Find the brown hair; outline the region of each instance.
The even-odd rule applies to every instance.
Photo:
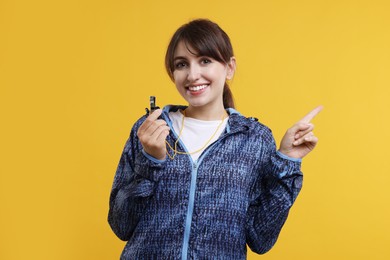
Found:
[[[179,42],[183,41],[186,45],[191,47],[199,56],[208,56],[222,63],[229,63],[231,59],[234,55],[232,46],[228,35],[215,23],[206,19],[197,19],[181,26],[174,34],[168,46],[165,58],[165,64],[167,72],[171,79],[174,80],[173,73],[175,69],[174,62],[174,53]],[[225,108],[233,108],[235,107],[232,93],[227,83],[225,82],[223,93],[223,103]]]

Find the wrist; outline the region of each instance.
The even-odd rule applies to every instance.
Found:
[[[302,160],[302,158],[291,155],[292,154],[282,152],[282,150],[278,150],[277,153],[279,156],[285,159],[292,161],[301,162]]]
[[[275,153],[279,154],[280,157],[293,161],[302,161],[302,158],[300,157],[298,157],[291,153],[285,150],[281,149],[280,149]]]
[[[165,161],[166,157],[166,154],[165,153],[163,154],[150,153],[150,152],[144,149],[143,148],[143,152],[146,157],[153,161],[155,161],[160,162]]]

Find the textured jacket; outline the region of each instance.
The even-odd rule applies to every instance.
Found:
[[[121,240],[128,241],[121,255],[121,259],[246,259],[246,244],[256,253],[264,253],[271,249],[276,241],[290,209],[302,186],[301,160],[289,158],[278,152],[270,129],[253,119],[244,117],[233,109],[228,109],[229,116],[227,127],[218,140],[205,149],[197,161],[193,161],[189,155],[178,155],[173,159],[157,160],[144,152],[137,136],[137,130],[146,117],[140,118],[134,125],[121,157],[115,176],[110,199],[110,207],[108,219],[112,229]],[[172,129],[166,140],[173,146],[177,138],[167,113],[185,107],[169,106],[164,108],[161,118],[165,120]],[[183,144],[179,141],[178,150],[185,151]]]

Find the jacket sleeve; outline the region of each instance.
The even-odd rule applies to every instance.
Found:
[[[246,230],[247,242],[252,251],[263,255],[273,247],[286,220],[290,209],[294,202],[302,186],[302,174],[300,170],[301,160],[288,157],[277,151],[274,139],[270,130],[268,129],[262,139],[262,147],[261,151],[260,167],[257,180],[254,185],[252,191],[251,200],[247,214]]]
[[[142,150],[142,146],[139,141],[136,133],[138,126],[141,124],[139,120],[132,130],[129,138],[122,153],[119,164],[117,168],[110,196],[109,207],[108,221],[115,234],[122,240],[129,240],[140,219],[149,200],[153,196],[161,171],[164,167],[164,161],[157,160],[148,155]]]

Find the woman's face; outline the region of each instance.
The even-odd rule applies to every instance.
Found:
[[[234,73],[235,65],[235,61],[233,56],[229,64],[220,63],[211,57],[194,55],[195,51],[193,51],[189,45],[190,52],[185,45],[181,40],[176,49],[174,55],[174,70],[173,75],[175,84],[179,92],[188,103],[190,107],[200,107],[212,109],[218,109],[223,108],[223,102],[222,98],[223,90],[226,79],[231,79]]]

